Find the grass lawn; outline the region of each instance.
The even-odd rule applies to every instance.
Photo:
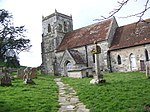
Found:
[[[92,112],[146,112],[144,108],[145,105],[150,104],[150,79],[146,79],[145,75],[146,74],[137,72],[134,72],[130,73],[107,73],[104,75],[104,79],[106,79],[106,83],[104,84],[93,85],[89,83],[91,79],[92,78],[76,79],[72,78],[68,78],[64,77],[63,79],[65,83],[67,83],[73,87],[77,92],[80,99],[83,103],[87,105],[87,109],[88,107],[91,111]]]
[[[58,100],[58,89],[53,79],[53,77],[47,76],[38,76],[38,78],[37,79],[33,79],[36,84],[37,85],[27,85],[23,84],[23,80],[15,79],[17,80],[12,81],[13,86],[8,87],[4,87],[0,86],[0,112],[57,112],[58,108],[59,108],[57,100]]]

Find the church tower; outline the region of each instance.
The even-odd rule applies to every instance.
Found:
[[[42,41],[41,45],[42,53],[41,52],[42,58],[42,62],[43,72],[50,74],[56,74],[56,72],[57,72],[55,68],[56,68],[56,57],[55,53],[56,49],[59,45],[64,37],[65,33],[69,32],[73,30],[72,16],[70,16],[57,12],[57,10],[54,10],[56,11],[52,14],[48,16],[44,17],[42,17]]]

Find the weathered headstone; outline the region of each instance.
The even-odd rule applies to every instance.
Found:
[[[30,74],[30,68],[28,67],[24,69],[24,71],[23,80],[28,79]]]
[[[37,78],[37,69],[35,68],[31,68],[31,72],[29,78],[33,78],[31,79],[36,78]]]
[[[25,69],[21,68],[19,70],[18,68],[17,74],[17,78],[22,79],[23,79],[24,74],[24,70]]]
[[[92,51],[92,52],[95,56],[95,73],[92,80],[89,82],[92,84],[104,83],[105,81],[103,78],[103,74],[101,72],[99,62],[99,54],[101,53],[101,49],[97,44],[96,42],[94,48]]]
[[[28,67],[24,69],[24,77],[23,75],[24,84],[35,84],[35,83],[30,76],[31,76],[32,70],[33,69]]]
[[[2,76],[1,80],[1,84],[0,82],[1,86],[11,86],[12,85],[10,76],[9,75],[9,70],[8,72],[7,68],[4,68],[2,71],[3,76]]]

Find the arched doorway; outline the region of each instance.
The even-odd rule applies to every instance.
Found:
[[[71,69],[72,67],[72,65],[70,61],[69,60],[66,64],[67,71]]]
[[[136,58],[134,54],[132,52],[129,57],[130,61],[130,65],[131,71],[135,71],[137,69]]]
[[[64,71],[65,75],[68,76],[68,71],[72,69],[73,66],[71,62],[67,60],[66,62],[65,60]]]

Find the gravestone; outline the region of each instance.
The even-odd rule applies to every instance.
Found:
[[[10,76],[9,75],[9,70],[8,72],[7,68],[4,68],[2,71],[2,76],[0,85],[3,86],[11,86],[12,85]]]
[[[2,72],[3,67],[1,65],[0,67],[0,74],[1,76]]]
[[[31,79],[36,78],[37,78],[37,68],[31,68],[31,72],[29,76],[29,78],[33,78]]]
[[[2,75],[5,68],[5,66],[0,66],[0,75]]]
[[[24,74],[24,70],[25,69],[21,68],[19,70],[18,68],[17,74],[17,78],[22,79],[23,79]]]
[[[4,74],[3,74],[2,70],[3,72],[3,66],[0,66],[0,80],[2,78]]]
[[[29,67],[28,67],[23,70],[24,74],[23,76],[23,80],[28,79],[31,72]]]
[[[24,84],[35,84],[35,83],[30,76],[31,76],[32,70],[32,68],[28,67],[24,69],[24,77],[23,75]]]
[[[92,80],[89,82],[92,84],[105,83],[105,80],[103,78],[103,74],[101,72],[99,62],[100,64],[99,59],[99,55],[101,52],[101,50],[100,45],[99,47],[95,41],[95,45],[92,51],[92,55],[93,53],[95,56],[95,73]]]

